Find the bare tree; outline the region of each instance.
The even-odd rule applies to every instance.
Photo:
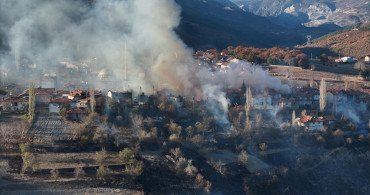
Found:
[[[320,111],[323,112],[326,106],[326,80],[325,82],[324,77],[321,81],[320,86]]]
[[[143,117],[140,115],[136,115],[132,118],[133,128],[135,132],[136,130],[136,132],[142,129],[143,127]]]

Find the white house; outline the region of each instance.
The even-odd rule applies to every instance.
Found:
[[[370,62],[370,56],[365,56],[364,61],[366,62]]]
[[[311,131],[316,130],[321,130],[323,127],[323,121],[319,120],[315,120],[318,119],[311,116],[305,116],[296,121],[299,126],[309,128],[307,129]]]
[[[69,104],[71,109],[76,107],[76,103],[71,100],[67,98],[60,98],[58,99],[54,99],[50,101],[49,106],[49,113],[59,113],[61,108],[62,108],[63,104]]]
[[[297,124],[302,127],[306,127],[309,131],[319,130],[323,129],[324,125],[331,125],[335,122],[335,118],[332,116],[325,116],[317,117],[307,116],[303,116],[297,120]]]
[[[1,102],[2,106],[2,110],[5,112],[12,113],[25,113],[27,110],[28,101],[26,99],[19,97],[8,97],[10,98],[6,98]]]
[[[353,57],[345,56],[347,57],[343,57],[339,59],[334,60],[337,62],[346,63],[354,63],[358,61],[356,58],[351,58]]]
[[[114,99],[115,101],[119,103],[122,102],[129,100],[133,101],[132,100],[132,91],[120,92],[114,92],[109,90],[107,94],[107,97]]]

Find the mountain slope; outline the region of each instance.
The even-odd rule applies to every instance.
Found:
[[[308,45],[301,46],[298,48],[307,49],[315,49],[326,48],[339,54],[343,56],[349,56],[358,58],[362,58],[367,55],[370,55],[370,23],[361,24],[356,26],[358,27],[352,26],[347,28],[340,31],[334,32],[325,36],[319,38],[315,40],[312,44]]]
[[[306,26],[317,26],[329,23],[333,23],[339,26],[347,26],[353,24],[353,23],[370,21],[370,2],[367,0],[334,0],[330,1],[326,0],[231,0],[245,10],[256,14],[257,15],[271,17],[276,23],[288,25],[300,23]]]
[[[230,45],[246,45],[258,47],[265,47],[282,46],[280,47],[291,46],[304,42],[304,38],[294,33],[290,32],[285,28],[275,24],[267,19],[244,11],[233,5],[233,3],[227,0],[175,0],[182,8],[182,18],[180,26],[176,30],[185,43],[196,49],[202,49],[212,47],[223,49]]]

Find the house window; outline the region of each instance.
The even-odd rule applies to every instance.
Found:
[[[14,102],[14,106],[18,106],[18,102]]]

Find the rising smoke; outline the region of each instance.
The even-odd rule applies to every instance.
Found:
[[[281,84],[280,80],[269,76],[263,69],[254,67],[247,63],[235,64],[225,73],[212,73],[205,69],[197,71],[191,70],[197,65],[192,57],[191,49],[186,46],[178,36],[173,29],[179,25],[181,9],[173,0],[111,0],[97,1],[91,4],[81,0],[52,1],[46,0],[0,0],[0,34],[5,35],[1,38],[2,46],[8,50],[0,56],[0,62],[2,70],[16,72],[14,79],[18,82],[27,82],[35,78],[21,76],[17,71],[21,68],[23,59],[27,59],[41,70],[47,71],[52,65],[60,65],[60,61],[67,59],[72,63],[80,63],[87,59],[96,60],[90,66],[92,73],[106,68],[110,70],[114,85],[104,86],[111,89],[116,87],[122,89],[124,84],[136,89],[140,87],[147,92],[151,91],[153,86],[158,87],[163,84],[167,87],[171,88],[186,96],[198,96],[209,97],[213,102],[211,107],[216,109],[214,114],[221,115],[223,121],[227,115],[227,102],[223,89],[227,87],[240,87],[243,82],[261,91],[268,87],[284,92],[290,92],[289,87]],[[127,76],[128,84],[124,82],[124,64],[127,64]],[[91,79],[91,85],[97,79]]]

